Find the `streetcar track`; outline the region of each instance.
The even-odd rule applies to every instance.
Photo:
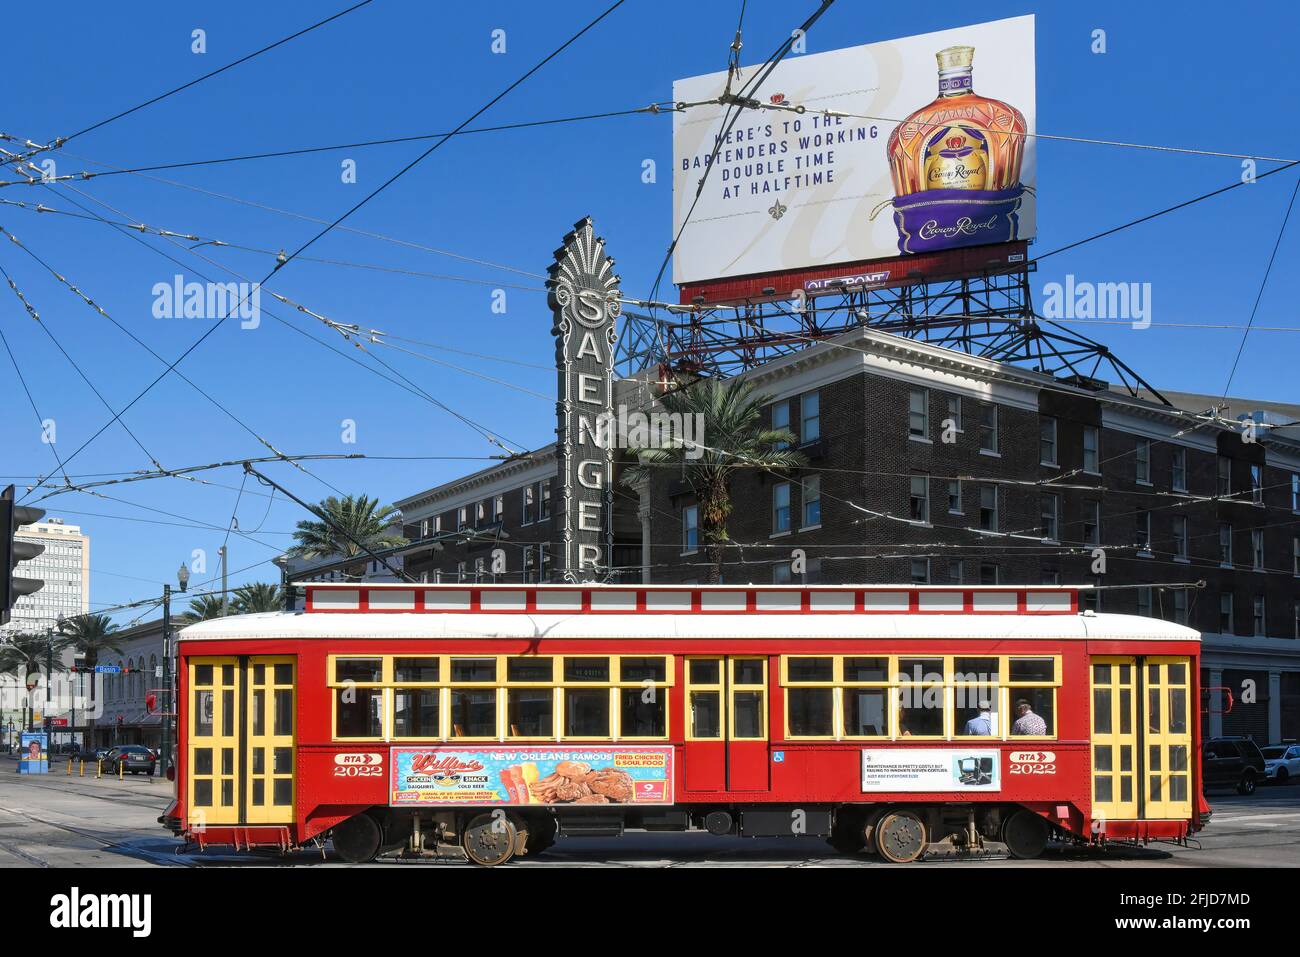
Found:
[[[109,840],[91,831],[39,817],[17,809],[0,806],[0,811],[26,818],[30,821],[70,833],[96,842],[104,847],[119,851],[125,855],[163,866],[173,866],[192,867],[194,864],[179,857],[173,857],[130,845]],[[26,857],[22,852],[17,852],[17,856]],[[50,866],[46,863],[38,866]]]

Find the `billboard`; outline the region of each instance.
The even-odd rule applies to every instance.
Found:
[[[1034,17],[1026,16],[816,54],[786,57],[753,95],[763,104],[805,106],[802,114],[784,109],[745,109],[709,164],[727,107],[719,104],[696,106],[674,113],[674,235],[681,229],[707,167],[713,166],[675,252],[673,282],[681,284],[1027,239],[1034,236],[1036,153],[1032,136],[1035,126]],[[721,72],[674,82],[674,101],[690,103],[718,98],[725,91],[727,75]],[[757,73],[757,65],[742,69],[734,93]],[[828,117],[818,110],[853,115]]]
[[[461,805],[494,806],[622,804],[655,805],[673,803],[673,750],[672,746],[524,747],[488,747],[393,748],[389,799],[392,805]]]

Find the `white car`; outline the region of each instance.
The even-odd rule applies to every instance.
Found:
[[[1281,784],[1287,783],[1290,778],[1295,777],[1300,778],[1300,743],[1289,745],[1270,745],[1260,749],[1265,759],[1265,772],[1268,780]]]

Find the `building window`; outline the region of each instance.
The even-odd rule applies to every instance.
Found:
[[[912,584],[928,584],[930,580],[930,559],[920,558],[911,560],[910,580]]]
[[[1252,634],[1255,637],[1264,637],[1266,633],[1265,598],[1262,594],[1254,597],[1253,605]]]
[[[1146,439],[1138,439],[1135,448],[1135,477],[1137,482],[1141,484],[1151,484],[1151,441]]]
[[[820,439],[820,409],[819,392],[814,391],[804,394],[801,398],[801,425],[800,440],[803,445]]]
[[[928,389],[910,389],[909,394],[909,406],[908,429],[909,437],[918,438],[927,438],[929,433],[928,412]]]
[[[1178,447],[1173,450],[1172,469],[1172,490],[1182,492],[1187,492],[1187,479],[1186,464],[1187,452],[1185,448]]]
[[[1219,529],[1220,565],[1230,567],[1233,562],[1233,529],[1231,525],[1220,523]]]
[[[1041,576],[1043,585],[1061,585],[1061,575],[1059,569],[1053,568],[1044,568]]]
[[[949,425],[954,431],[959,433],[963,431],[961,396],[951,395],[947,395],[947,418],[949,421]]]
[[[474,562],[474,581],[481,584],[488,577],[485,557],[477,557]]]
[[[1100,503],[1096,501],[1084,501],[1083,506],[1082,534],[1084,543],[1095,546],[1100,544]]]
[[[1059,495],[1052,493],[1047,493],[1040,496],[1040,531],[1043,538],[1054,540],[1059,540]]]
[[[469,511],[468,506],[460,506],[457,511],[457,530],[463,530],[469,525]]]
[[[1264,571],[1264,554],[1263,533],[1262,529],[1255,529],[1251,531],[1252,551],[1252,568],[1257,571]]]
[[[1138,511],[1135,517],[1136,539],[1140,553],[1151,554],[1151,513],[1147,511]]]
[[[1173,619],[1176,623],[1186,625],[1188,622],[1188,594],[1187,589],[1175,589],[1173,592]]]
[[[488,508],[489,504],[488,500],[484,500],[477,503],[475,507],[476,523],[476,527],[486,524],[488,519]]]
[[[771,411],[771,426],[774,431],[790,431],[790,404],[788,399],[772,404]],[[784,442],[775,443],[774,447],[778,450],[788,448],[790,443]]]
[[[539,512],[539,520],[545,520],[550,518],[551,514],[551,479],[542,480],[540,487]]]
[[[912,522],[928,522],[929,518],[928,487],[928,475],[915,475],[910,478],[909,514]]]
[[[948,581],[952,584],[962,584],[964,581],[964,561],[960,559],[948,561]]]
[[[981,405],[979,430],[980,446],[980,451],[993,454],[997,454],[999,450],[999,442],[998,431],[999,427],[998,414],[998,407],[993,404]]]
[[[1293,575],[1300,578],[1300,536],[1293,537]]]
[[[773,584],[791,584],[793,580],[791,562],[777,562],[773,567],[773,573],[772,580]]]
[[[1186,516],[1174,516],[1172,520],[1175,558],[1184,560],[1188,560],[1188,520]]]
[[[1263,490],[1262,471],[1262,467],[1253,463],[1250,467],[1251,496],[1253,504],[1259,505],[1263,505],[1262,494]]]
[[[458,583],[465,583],[467,580],[467,563],[463,561],[457,562],[456,571],[456,579]]]
[[[1225,456],[1219,455],[1217,462],[1217,494],[1220,496],[1226,496],[1231,494],[1231,459]]]
[[[992,485],[982,485],[980,489],[980,507],[979,520],[981,529],[987,531],[998,531],[998,500],[997,487]]]
[[[536,518],[536,487],[531,484],[522,489],[522,507],[521,524],[526,525],[533,523]]]
[[[1040,422],[1040,464],[1052,466],[1057,466],[1057,430],[1058,424],[1056,419],[1052,417],[1041,417]]]
[[[691,553],[697,551],[699,546],[699,508],[697,504],[682,508],[682,549],[684,553]]]
[[[1221,634],[1230,635],[1235,634],[1234,623],[1234,598],[1232,592],[1220,592],[1219,629]]]
[[[821,522],[820,503],[820,476],[806,476],[802,483],[802,528],[811,528],[820,526]]]
[[[996,563],[984,562],[979,565],[979,584],[984,585],[995,585],[999,584],[1000,572],[999,567]]]
[[[1152,589],[1148,586],[1144,586],[1137,589],[1137,615],[1147,617],[1152,617]]]
[[[504,514],[504,495],[496,495],[493,501],[493,521],[498,522],[502,521]]]
[[[1084,426],[1082,438],[1083,450],[1083,458],[1082,467],[1085,472],[1099,473],[1099,428],[1094,426]]]
[[[963,514],[962,503],[962,489],[960,480],[949,480],[947,484],[948,512],[954,514]]]
[[[773,485],[772,502],[772,523],[773,533],[779,533],[788,532],[791,527],[790,490],[790,483],[783,482]]]
[[[1291,508],[1293,512],[1300,512],[1300,474],[1291,474]]]

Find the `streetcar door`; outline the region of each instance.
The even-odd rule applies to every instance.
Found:
[[[685,789],[689,791],[766,791],[770,788],[767,719],[767,659],[763,657],[742,657],[703,656],[687,658],[686,696]]]
[[[189,709],[187,732],[187,804],[190,826],[291,823],[294,818],[295,658],[281,656],[231,657],[194,657],[188,660]]]
[[[1189,710],[1189,658],[1147,657],[1144,661],[1145,715],[1144,819],[1187,819],[1191,817],[1191,736]]]
[[[1138,818],[1138,753],[1135,682],[1137,674],[1136,660],[1131,657],[1093,657],[1091,664],[1092,692],[1092,767],[1093,815],[1096,820],[1132,820]]]

